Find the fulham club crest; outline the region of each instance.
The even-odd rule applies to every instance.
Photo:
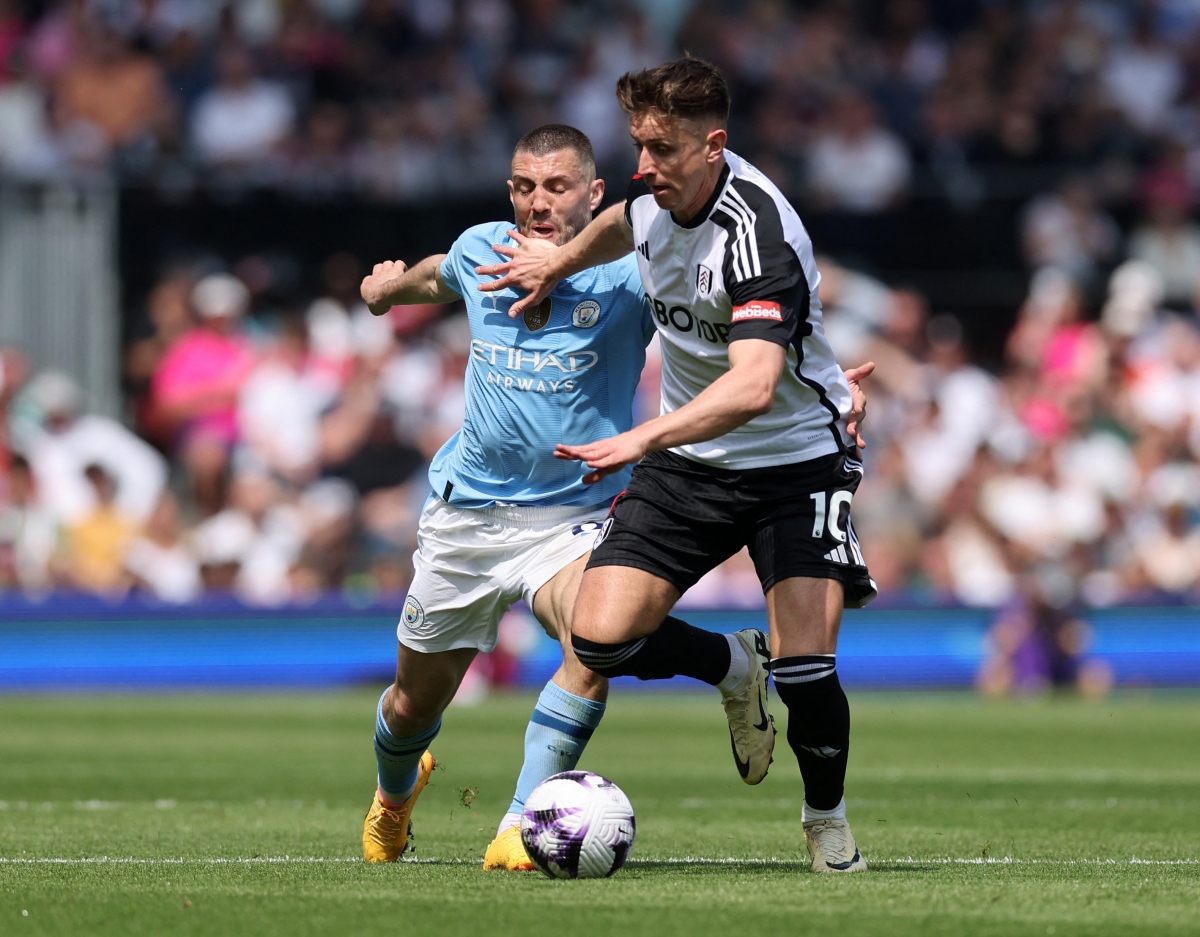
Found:
[[[527,307],[523,315],[524,321],[531,332],[539,330],[545,326],[549,320],[551,314],[552,304],[552,298],[548,297],[535,306]]]
[[[713,284],[713,273],[711,269],[701,263],[697,268],[697,274],[696,283],[697,293],[701,296],[706,296],[711,292]]]

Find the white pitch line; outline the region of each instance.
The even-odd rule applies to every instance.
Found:
[[[76,858],[31,857],[0,857],[0,865],[230,865],[281,864],[357,864],[363,861],[356,857],[276,856],[239,857],[157,858],[115,857],[103,856]],[[986,865],[1109,866],[1185,866],[1200,865],[1200,859],[1145,859],[1134,857],[1127,859],[1104,858],[1088,859],[1022,859],[1011,857],[939,857],[921,858],[909,856],[892,858],[871,857],[871,861],[883,865]],[[746,865],[787,867],[807,863],[808,859],[773,857],[639,857],[632,858],[625,864],[629,867],[666,865],[687,866],[742,866]],[[443,865],[479,865],[479,859],[409,857],[399,861],[410,864]]]

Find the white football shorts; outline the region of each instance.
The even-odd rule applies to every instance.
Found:
[[[432,653],[461,648],[476,648],[485,653],[495,649],[499,619],[522,597],[531,608],[536,592],[563,568],[590,551],[607,515],[607,507],[547,507],[508,505],[479,509],[460,508],[434,496],[426,503],[420,518],[414,564],[414,576],[397,630],[398,642],[414,651]]]

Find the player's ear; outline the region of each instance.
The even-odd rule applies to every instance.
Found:
[[[507,181],[507,185],[509,193],[510,201],[515,207],[515,188],[512,180],[511,179]]]
[[[709,131],[705,138],[706,150],[706,160],[713,163],[722,153],[727,143],[728,135],[727,130],[722,127],[718,127]]]
[[[596,211],[603,199],[605,188],[604,180],[597,178],[591,183],[589,197],[589,207],[592,212]]]

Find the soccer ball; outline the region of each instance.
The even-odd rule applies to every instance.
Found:
[[[568,771],[554,775],[540,784],[527,799],[521,822],[521,836],[530,859],[537,868],[553,878],[596,878],[610,876],[624,864],[635,838],[635,819],[629,799],[616,785],[601,776],[585,771]]]

